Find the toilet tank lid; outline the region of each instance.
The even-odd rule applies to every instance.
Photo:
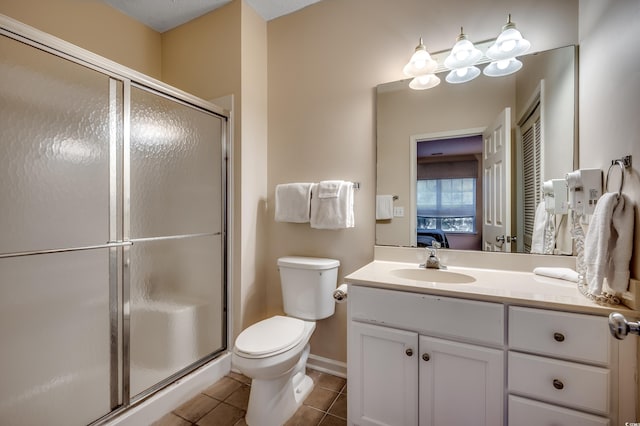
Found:
[[[335,268],[340,265],[340,261],[335,259],[309,257],[291,256],[278,258],[278,266],[302,269],[323,270]]]

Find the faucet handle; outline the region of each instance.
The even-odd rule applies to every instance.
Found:
[[[433,242],[432,240],[432,245],[430,246],[434,249],[440,249],[441,247],[441,243],[438,243],[440,242],[434,240]]]

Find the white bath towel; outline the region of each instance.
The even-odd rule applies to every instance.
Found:
[[[280,222],[309,223],[310,218],[310,204],[312,183],[291,183],[287,184],[281,184],[276,186],[275,197],[275,221]]]
[[[607,284],[613,290],[619,293],[626,291],[628,287],[630,275],[630,261],[633,248],[634,226],[634,208],[633,204],[626,195],[621,194],[613,211],[612,218],[612,228],[610,250],[610,257],[609,266],[607,272]]]
[[[387,220],[393,218],[393,195],[376,195],[376,220]]]
[[[605,193],[598,200],[585,237],[584,252],[584,258],[586,270],[586,281],[589,292],[595,295],[602,294],[603,281],[608,269],[608,264],[610,260],[610,250],[612,241],[611,234],[613,210],[618,203],[617,193]]]
[[[578,273],[570,268],[552,267],[538,267],[533,270],[534,274],[543,276],[565,280],[574,282],[578,282],[579,278]]]
[[[537,206],[534,218],[534,226],[533,230],[531,248],[530,252],[536,254],[543,254],[545,251],[545,232],[547,228],[547,222],[549,218],[548,212],[546,211],[545,202],[541,201]]]
[[[318,198],[335,198],[339,196],[340,189],[344,181],[340,180],[330,180],[324,181],[319,182],[318,187]]]
[[[311,209],[311,213],[310,224],[312,228],[321,229],[337,229],[350,228],[355,226],[354,215],[354,190],[352,182],[342,182],[340,186],[338,197],[332,198],[320,198],[317,196],[318,192],[318,184],[314,184],[312,188]]]

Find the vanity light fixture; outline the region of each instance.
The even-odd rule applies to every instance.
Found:
[[[467,82],[472,80],[480,74],[480,70],[474,66],[482,56],[482,52],[474,46],[468,39],[461,26],[460,34],[457,38],[456,42],[449,55],[444,61],[444,65],[451,70],[447,76],[446,81],[454,84]]]
[[[505,76],[513,73],[519,70],[523,65],[516,57],[528,51],[531,46],[530,42],[523,38],[520,32],[516,29],[515,24],[511,20],[511,16],[509,13],[508,21],[503,27],[501,33],[493,44],[487,49],[486,56],[493,61],[484,70],[484,74],[492,77]]]
[[[402,72],[409,77],[416,77],[431,74],[437,69],[437,62],[431,58],[431,56],[427,51],[425,46],[424,46],[422,37],[420,37],[418,46],[415,49],[415,51],[408,63],[404,67]]]
[[[404,74],[413,78],[409,85],[410,88],[416,90],[425,90],[437,86],[440,82],[440,80],[434,73],[438,65],[436,61],[432,59],[423,43],[422,37],[420,37],[418,46],[415,49],[415,51],[410,60],[404,67],[403,70]]]

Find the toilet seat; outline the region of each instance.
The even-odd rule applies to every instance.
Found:
[[[285,352],[298,344],[303,338],[305,334],[305,321],[293,317],[275,316],[259,322],[249,327],[240,333],[236,340],[235,345],[236,351],[239,355],[250,358],[262,358],[276,355]]]

